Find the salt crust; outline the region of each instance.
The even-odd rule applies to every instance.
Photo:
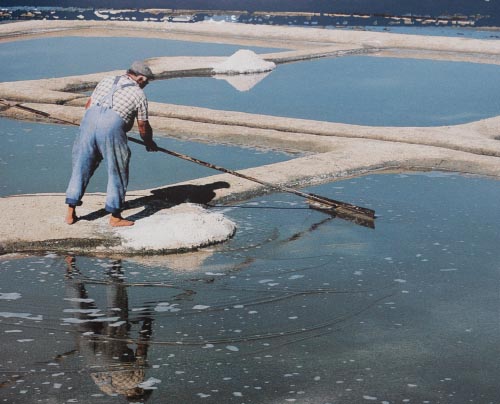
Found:
[[[147,252],[192,249],[224,241],[230,238],[236,230],[236,225],[221,214],[210,212],[199,205],[187,203],[157,213],[152,216],[137,220],[134,226],[123,228],[115,228],[114,232],[123,240],[119,249],[129,252],[149,251]]]
[[[223,62],[214,66],[213,69],[214,73],[219,74],[247,74],[268,72],[276,68],[275,62],[266,61],[251,50],[240,49]]]

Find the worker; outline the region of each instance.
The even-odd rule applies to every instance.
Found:
[[[128,182],[129,172],[130,150],[127,144],[126,132],[132,129],[136,118],[140,135],[145,144],[147,151],[157,151],[158,147],[153,140],[153,131],[148,120],[148,102],[143,89],[153,77],[152,71],[144,62],[135,61],[124,75],[104,78],[97,86],[87,102],[84,116],[81,122],[79,132],[73,146],[72,159],[72,173],[66,193],[66,203],[69,207],[64,221],[68,224],[73,224],[77,222],[76,206],[81,206],[82,198],[89,181],[102,159],[106,160],[108,175],[107,192],[105,210],[111,214],[109,224],[114,227],[131,226],[135,222],[123,218],[122,214]]]

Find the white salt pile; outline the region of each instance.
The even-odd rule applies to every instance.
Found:
[[[199,205],[187,203],[160,212],[135,222],[134,226],[123,228],[118,228],[114,230],[122,240],[122,244],[117,249],[129,252],[156,252],[198,248],[227,240],[234,234],[236,227],[234,223],[220,214],[210,212]]]
[[[272,62],[266,61],[251,50],[242,49],[236,52],[223,62],[214,66],[213,69],[214,73],[219,74],[247,74],[267,72],[272,70],[277,66]]]

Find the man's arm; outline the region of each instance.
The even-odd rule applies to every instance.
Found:
[[[158,147],[154,141],[153,140],[153,130],[148,120],[145,121],[141,120],[137,120],[140,135],[145,144],[147,152],[148,151],[158,151]]]

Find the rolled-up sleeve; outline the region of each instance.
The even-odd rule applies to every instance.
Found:
[[[147,121],[148,119],[148,102],[145,96],[144,96],[139,99],[139,104],[137,107],[137,119],[143,121]]]

